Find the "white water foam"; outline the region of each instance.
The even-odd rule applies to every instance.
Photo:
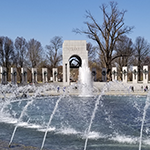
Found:
[[[27,127],[28,125],[28,123],[26,122],[19,122],[18,125],[20,127]]]
[[[75,134],[80,134],[82,132],[79,132],[74,129],[69,127],[69,128],[66,127],[64,128],[59,129],[57,133],[60,134],[68,135]]]
[[[150,145],[150,138],[146,138],[148,139],[143,139],[143,141],[142,142],[146,145]]]
[[[7,114],[5,112],[5,114],[1,112],[0,115],[0,122],[2,122],[12,124],[16,124],[17,123],[17,119],[13,118]]]
[[[115,141],[116,141],[120,143],[123,143],[134,144],[138,143],[139,139],[140,138],[130,137],[132,136],[121,135],[117,135],[109,139]]]
[[[5,113],[4,115],[4,113],[0,113],[0,122],[11,124],[16,124],[17,123],[17,119],[12,117]],[[36,124],[29,123],[27,122],[19,122],[18,125],[19,127],[30,128],[34,129],[38,129],[38,131],[42,130],[40,131],[45,132],[46,129],[42,129],[43,127],[43,126]],[[50,131],[55,129],[51,128]]]
[[[56,129],[55,127],[51,127],[47,130],[50,132],[50,131],[54,131],[57,133],[55,134],[70,135],[78,135],[82,137],[83,139],[87,138],[87,134],[84,133],[76,130],[74,128],[68,127],[64,127],[57,130]],[[88,139],[93,139],[97,140],[97,139],[109,137],[106,135],[104,135],[98,132],[92,131],[88,134]],[[38,131],[45,132],[46,129],[38,129]]]
[[[28,124],[27,128],[30,128],[37,129],[41,128],[41,126],[36,124]]]
[[[17,124],[19,125],[18,126],[26,128],[37,129],[43,128],[42,127],[42,126],[35,124],[31,124],[27,122],[21,122]]]
[[[88,135],[86,134],[83,135],[83,139],[87,139],[85,138],[91,139],[95,139],[95,140],[103,138],[107,138],[108,136],[109,135],[105,135],[101,133],[93,131],[89,132]]]
[[[48,129],[44,128],[39,129],[38,127],[38,131],[43,132],[45,133],[47,129],[48,132],[55,131],[57,129],[54,127],[49,127]]]

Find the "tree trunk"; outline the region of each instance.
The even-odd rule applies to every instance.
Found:
[[[110,81],[111,81],[111,63],[107,63],[106,65],[107,71],[107,80]]]
[[[138,59],[138,80],[141,81],[141,74],[140,69],[141,63],[140,56]]]
[[[141,81],[141,76],[140,65],[138,65],[138,80]]]

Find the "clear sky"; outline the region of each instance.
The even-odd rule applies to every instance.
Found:
[[[102,13],[99,7],[104,3],[108,4],[111,0],[0,0],[0,36],[9,36],[14,42],[17,36],[22,36],[28,41],[33,38],[41,42],[42,46],[48,45],[50,40],[55,36],[61,36],[65,40],[85,40],[88,42],[92,42],[84,35],[76,34],[71,31],[75,28],[86,28],[83,22],[86,21],[85,15],[85,11],[89,10],[100,24],[102,23]],[[128,11],[125,15],[125,25],[134,26],[133,32],[128,35],[134,42],[137,36],[141,36],[145,38],[150,43],[150,0],[113,0],[118,3],[118,7],[120,10],[124,9]]]

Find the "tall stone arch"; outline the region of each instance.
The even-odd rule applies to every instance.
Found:
[[[63,84],[65,85],[69,85],[70,83],[70,67],[73,67],[72,65],[71,64],[73,60],[72,61],[72,57],[74,60],[74,56],[77,60],[76,60],[77,62],[77,66],[74,66],[75,67],[80,67],[82,64],[82,60],[86,60],[88,63],[88,52],[86,48],[86,41],[84,40],[65,40],[63,44]]]

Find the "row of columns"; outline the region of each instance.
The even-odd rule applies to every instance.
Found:
[[[137,83],[138,81],[138,67],[137,66],[133,66],[132,71],[132,81],[133,83]],[[148,66],[143,66],[143,83],[147,84],[148,82]],[[128,73],[127,75],[128,71],[127,73],[127,67],[123,67],[122,70],[122,78],[123,82],[127,83]],[[117,67],[112,67],[112,81],[117,80]]]
[[[4,67],[0,67],[0,79],[2,84],[7,84],[7,69]],[[133,66],[132,71],[132,81],[133,83],[137,83],[138,81],[138,68],[137,66]],[[11,82],[12,84],[16,84],[17,82],[17,68],[11,68]],[[148,66],[143,66],[143,83],[148,83]],[[21,68],[22,83],[25,84],[27,83],[27,68]],[[126,83],[128,78],[128,74],[127,67],[122,67],[122,81]],[[31,69],[32,77],[32,83],[36,83],[37,81],[37,68],[33,68]],[[48,82],[47,75],[47,68],[42,68],[42,82],[44,83]],[[57,76],[58,74],[58,70],[57,68],[53,68],[52,73],[52,80],[53,82],[57,82],[58,80]],[[112,67],[112,81],[117,80],[117,67]],[[108,69],[104,68],[102,70],[102,81],[107,81],[107,70]],[[96,70],[92,70],[92,72],[96,72]]]
[[[7,71],[6,67],[0,67],[0,76],[1,84],[5,84],[9,83],[7,81]],[[17,84],[17,68],[11,68],[11,83],[13,84]],[[27,82],[27,68],[21,68],[21,74],[22,80],[22,84],[26,84]],[[32,77],[32,83],[37,83],[37,68],[33,68],[31,69]],[[44,83],[48,82],[47,75],[47,68],[42,68],[42,82]],[[53,82],[57,82],[58,81],[57,76],[58,72],[57,74],[58,71],[57,68],[53,68]]]

